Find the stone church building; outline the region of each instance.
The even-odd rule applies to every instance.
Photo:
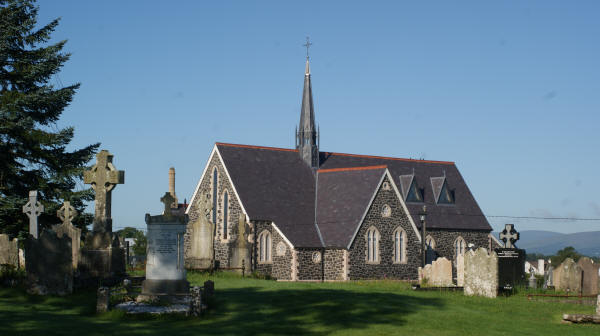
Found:
[[[313,104],[309,63],[307,59],[299,128],[296,132],[296,149],[289,149],[221,143],[215,144],[186,211],[190,218],[185,240],[186,264],[188,268],[206,268],[216,262],[221,268],[240,267],[242,258],[247,271],[256,271],[280,280],[300,281],[305,280],[395,279],[416,280],[423,259],[421,241],[425,239],[428,263],[437,256],[453,260],[469,246],[489,248],[496,247],[496,241],[491,235],[491,228],[455,164],[451,162],[422,160],[337,153],[320,151]],[[423,238],[420,215],[426,205],[425,234]]]

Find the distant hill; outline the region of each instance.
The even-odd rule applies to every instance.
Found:
[[[526,249],[528,253],[539,253],[547,255],[553,255],[559,250],[568,246],[572,246],[580,253],[584,255],[591,256],[600,257],[600,231],[582,232],[566,234],[549,231],[533,230],[520,231],[520,240],[515,244],[520,248]],[[496,238],[498,238],[498,232],[493,232]]]

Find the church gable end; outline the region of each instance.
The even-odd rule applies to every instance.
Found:
[[[405,279],[415,279],[417,275],[417,268],[419,264],[419,238],[406,212],[399,195],[394,188],[384,188],[386,182],[393,186],[389,173],[384,178],[359,228],[357,233],[348,250],[348,278],[353,279],[386,278]],[[399,263],[395,258],[395,233],[400,231],[405,233],[405,256],[403,261]],[[370,253],[377,255],[376,262],[369,261],[369,235],[370,230],[376,229],[377,235],[377,243],[370,246],[379,250]]]
[[[189,216],[190,220],[185,234],[184,245],[186,259],[197,257],[192,255],[192,244],[199,244],[192,239],[193,235],[192,232],[194,225],[201,215],[201,198],[208,194],[211,201],[216,200],[216,207],[214,203],[209,215],[211,223],[216,218],[216,235],[214,238],[214,254],[215,260],[219,262],[222,267],[228,267],[230,259],[230,244],[234,242],[238,239],[236,224],[240,215],[245,216],[242,205],[229,178],[228,174],[217,149],[215,146],[199,182],[186,212]],[[226,224],[228,232],[223,232]],[[189,266],[192,263],[186,262]]]

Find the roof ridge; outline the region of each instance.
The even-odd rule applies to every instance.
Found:
[[[381,169],[386,169],[388,165],[375,165],[377,166],[373,166],[353,167],[333,168],[329,169],[321,169],[317,170],[317,172],[322,173],[334,172],[351,171],[370,170]]]
[[[415,159],[399,158],[391,157],[377,156],[369,155],[353,154],[343,153],[327,152],[323,152],[321,153],[332,155],[346,156],[355,157],[359,157],[379,159],[394,160],[412,162],[432,163],[443,164],[455,164],[455,162],[449,161],[424,160]]]
[[[235,147],[245,148],[256,149],[262,149],[271,150],[284,151],[297,152],[297,150],[296,149],[282,148],[275,147],[259,146],[249,145],[237,144],[218,142],[214,144],[218,146]]]

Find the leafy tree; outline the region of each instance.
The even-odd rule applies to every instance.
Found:
[[[553,265],[560,265],[565,259],[570,258],[574,260],[574,261],[578,261],[582,256],[576,251],[574,247],[570,246],[568,246],[558,251],[556,256],[551,257],[551,261]]]
[[[22,212],[22,207],[27,201],[29,190],[38,190],[41,203],[46,207],[39,219],[41,226],[46,227],[57,223],[56,212],[64,200],[69,200],[79,213],[83,214],[85,207],[84,202],[94,200],[92,189],[74,191],[76,184],[81,178],[86,165],[100,146],[95,144],[73,151],[66,150],[74,135],[74,127],[58,128],[57,122],[62,112],[72,100],[79,83],[56,89],[50,82],[52,76],[56,75],[71,55],[62,51],[66,40],[47,46],[51,34],[58,25],[58,18],[40,28],[36,29],[38,9],[32,0],[0,0],[0,231],[15,236],[25,236],[28,231],[28,219]],[[74,224],[82,228],[91,222],[91,214],[77,216]]]
[[[118,235],[123,238],[135,238],[135,244],[132,248],[134,255],[146,255],[147,243],[147,238],[143,231],[137,229],[132,227],[126,227],[121,230],[117,231]]]

